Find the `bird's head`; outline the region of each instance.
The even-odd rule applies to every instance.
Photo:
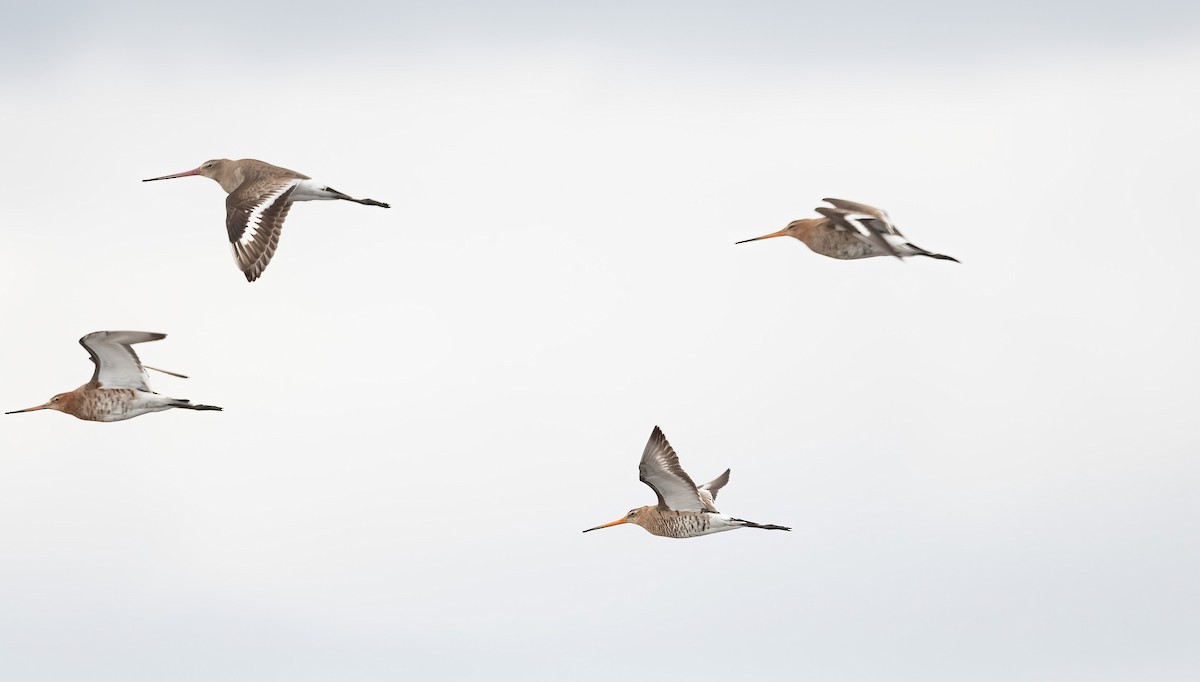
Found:
[[[799,239],[801,234],[811,228],[813,224],[820,221],[820,219],[801,219],[790,222],[784,229],[775,232],[754,238],[735,242],[738,244],[772,238],[790,236]]]
[[[73,391],[56,395],[47,402],[41,405],[29,408],[7,412],[4,414],[13,414],[48,409],[64,412],[69,412],[69,406],[74,396]]]
[[[196,168],[186,171],[174,174],[143,180],[143,182],[177,178],[198,175],[214,179],[218,179],[218,175],[226,168],[227,164],[232,163],[227,159],[214,159],[205,162]]]
[[[645,513],[653,507],[641,507],[630,510],[624,517],[615,521],[588,529],[582,532],[588,532],[599,529],[629,523],[637,525],[642,525],[643,520],[646,518]]]

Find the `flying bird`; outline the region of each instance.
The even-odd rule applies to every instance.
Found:
[[[790,531],[788,527],[750,522],[718,512],[714,504],[718,491],[729,482],[729,469],[715,479],[698,487],[680,465],[676,454],[660,429],[656,425],[645,448],[639,467],[640,480],[652,488],[659,499],[657,505],[640,507],[629,511],[626,516],[616,521],[585,530],[585,532],[627,523],[639,525],[654,535],[675,538],[688,538],[747,527]]]
[[[228,193],[226,223],[228,235],[235,260],[248,281],[253,282],[262,274],[276,251],[284,221],[293,202],[316,200],[346,200],[366,205],[390,208],[388,204],[369,199],[356,199],[296,172],[253,159],[216,159],[208,161],[190,171],[142,180],[146,182],[198,175],[214,179]]]
[[[163,339],[167,335],[159,333],[128,331],[97,331],[82,337],[79,341],[88,352],[95,367],[91,381],[72,391],[56,395],[48,402],[38,406],[5,413],[10,414],[48,409],[64,412],[82,420],[107,422],[126,420],[148,413],[174,408],[221,411],[221,407],[193,404],[189,400],[166,397],[152,391],[149,386],[146,368],[181,378],[186,376],[142,365],[131,345]]]
[[[813,252],[833,258],[847,260],[883,256],[893,256],[900,258],[918,256],[960,262],[953,257],[928,251],[913,244],[894,226],[885,211],[857,202],[831,198],[824,198],[832,207],[819,207],[814,210],[825,217],[794,220],[782,230],[755,238],[736,242],[737,244],[777,237],[791,236],[806,244]]]

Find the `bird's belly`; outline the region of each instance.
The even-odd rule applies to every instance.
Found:
[[[327,200],[339,199],[338,194],[329,190],[327,185],[311,179],[304,179],[299,182],[290,197],[292,201]]]
[[[95,400],[83,414],[77,415],[82,419],[103,422],[110,422],[126,420],[148,413],[170,409],[169,400],[157,394],[127,389],[102,389],[95,394]]]
[[[661,523],[652,528],[647,526],[648,531],[655,535],[680,539],[695,537],[731,530],[739,527],[728,522],[731,517],[721,514],[717,514],[694,512],[690,513],[672,513],[662,516]]]
[[[810,248],[816,253],[837,259],[850,260],[879,256],[884,254],[877,247],[853,235],[843,231],[831,231],[820,235],[809,244]]]

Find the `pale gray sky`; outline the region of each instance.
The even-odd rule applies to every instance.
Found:
[[[160,392],[226,407],[225,413],[172,412],[99,425],[48,412],[0,418],[0,674],[14,680],[696,680],[1194,680],[1200,672],[1198,389],[1194,194],[1200,165],[1200,17],[1194,3],[1028,3],[988,9],[929,3],[828,6],[765,3],[618,5],[586,10],[554,4],[442,4],[435,10],[348,4],[265,5],[242,14],[230,4],[13,7],[1,31],[0,111],[3,320],[0,409],[27,407],[86,381],[92,369],[75,339],[95,329],[150,329],[170,336],[140,349],[144,361],[194,378],[154,377]],[[248,286],[231,263],[223,227],[224,193],[204,178],[139,183],[219,156],[260,158],[394,205],[390,211],[324,202],[296,206],[265,278]],[[793,526],[792,534],[739,531],[680,543],[629,527],[579,534],[654,499],[635,473],[643,442],[658,423],[697,479],[733,469],[719,507],[742,518]],[[964,262],[830,261],[785,240],[732,246],[806,215],[826,195],[882,205],[915,242]]]

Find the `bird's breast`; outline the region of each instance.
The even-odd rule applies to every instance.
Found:
[[[877,247],[848,232],[829,228],[824,230],[811,232],[805,242],[811,250],[819,254],[838,259],[849,260],[884,255]]]

